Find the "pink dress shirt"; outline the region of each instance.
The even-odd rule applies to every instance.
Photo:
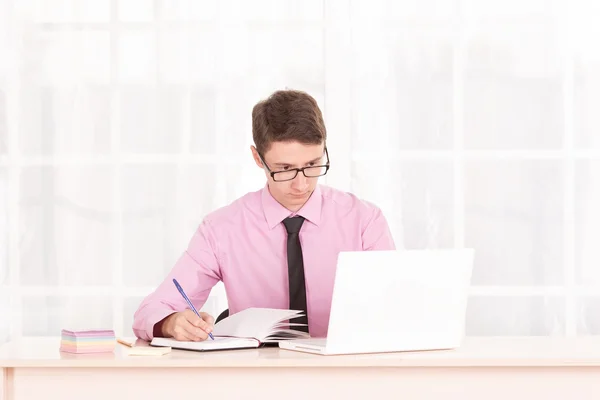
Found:
[[[152,340],[154,325],[170,314],[187,308],[187,304],[174,286],[172,279],[177,279],[196,308],[201,309],[213,286],[219,281],[223,282],[226,291],[230,315],[250,307],[289,308],[286,244],[287,236],[282,220],[294,214],[275,201],[266,186],[261,190],[249,193],[206,216],[194,234],[188,246],[167,277],[154,292],[145,298],[134,315],[133,330],[136,336],[145,340]],[[316,189],[303,207],[296,213],[306,218],[299,235],[303,253],[309,330],[312,337],[325,337],[327,332],[337,258],[339,251],[373,250],[385,250],[396,249],[386,220],[379,208],[351,194],[318,184]]]

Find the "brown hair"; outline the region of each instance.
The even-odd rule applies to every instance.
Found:
[[[321,111],[315,99],[311,96],[304,92],[295,90],[280,90],[275,92],[265,100],[261,101],[255,105],[252,111],[252,132],[254,142],[259,154],[263,155],[270,147],[271,143],[276,142],[297,141],[304,144],[320,144],[326,141],[326,130]]]

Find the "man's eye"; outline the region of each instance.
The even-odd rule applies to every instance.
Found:
[[[289,170],[290,167],[289,166],[285,166],[281,169],[285,170]]]
[[[310,164],[309,162],[309,166],[314,166],[317,164],[315,162],[311,162]]]

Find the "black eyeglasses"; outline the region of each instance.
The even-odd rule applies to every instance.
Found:
[[[295,179],[298,173],[302,172],[304,176],[308,178],[312,178],[322,176],[326,174],[330,166],[329,163],[329,157],[327,148],[325,147],[324,151],[327,158],[327,162],[323,165],[302,167],[303,168],[293,168],[281,171],[277,171],[273,172],[268,166],[264,160],[264,158],[258,153],[261,160],[263,164],[267,169],[274,181],[280,182],[283,181],[287,181]]]

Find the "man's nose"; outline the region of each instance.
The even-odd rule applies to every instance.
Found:
[[[298,171],[298,172],[297,176],[293,179],[292,184],[293,187],[296,188],[302,188],[307,186],[307,179],[301,171]]]

